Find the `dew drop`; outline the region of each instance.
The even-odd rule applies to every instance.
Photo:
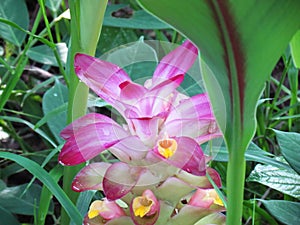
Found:
[[[217,126],[216,122],[211,122],[208,128],[208,133],[212,133],[211,134],[216,132],[217,130]]]

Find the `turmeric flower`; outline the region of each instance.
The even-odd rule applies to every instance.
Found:
[[[93,163],[84,168],[75,178],[73,184],[73,190],[82,191],[92,189],[103,189],[105,196],[110,200],[115,200],[123,197],[136,186],[157,184],[181,170],[196,176],[204,176],[206,172],[206,166],[205,157],[201,149],[200,144],[220,135],[209,101],[207,94],[203,93],[190,97],[178,92],[176,88],[182,83],[185,74],[193,64],[198,56],[198,50],[191,42],[187,41],[171,52],[162,59],[154,72],[152,79],[147,80],[143,85],[133,82],[124,70],[116,65],[84,54],[77,54],[74,63],[76,72],[81,81],[88,85],[99,96],[114,107],[119,112],[127,123],[120,125],[109,117],[95,113],[91,113],[78,119],[64,129],[60,134],[66,141],[59,155],[59,162],[65,165],[75,165],[90,160],[107,149],[120,161],[116,163]]]

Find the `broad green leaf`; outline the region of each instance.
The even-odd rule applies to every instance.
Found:
[[[131,79],[138,83],[143,84],[146,80],[151,78],[154,71],[159,61],[159,58],[161,58],[170,52],[170,51],[175,49],[178,45],[169,42],[157,41],[144,41],[142,36],[139,41],[129,43],[118,48],[112,50],[106,54],[102,55],[101,59],[114,63],[122,68],[130,75]],[[201,78],[199,61],[197,60],[187,73],[184,80],[180,86],[179,91],[188,95],[192,96],[201,93],[203,88],[202,78]]]
[[[2,180],[0,178],[0,191],[1,191],[6,188],[6,183]]]
[[[67,113],[67,109],[65,105],[67,103],[68,99],[68,90],[66,86],[65,86],[57,80],[56,79],[55,85],[44,94],[43,101],[43,111],[45,116],[44,117],[47,121],[47,123],[51,131],[58,142],[62,142],[60,135],[59,135],[61,131],[66,125]]]
[[[70,217],[75,223],[77,225],[81,225],[82,223],[82,218],[78,210],[77,209],[61,188],[46,171],[33,161],[19,155],[7,152],[0,152],[0,158],[8,159],[13,161],[17,163],[28,170],[28,171],[39,179],[52,193],[60,203]]]
[[[229,159],[227,171],[227,192],[228,196],[227,225],[237,225],[241,224],[243,195],[245,172],[245,163],[244,154],[254,134],[256,125],[255,115],[257,103],[265,83],[276,63],[292,37],[299,27],[300,23],[300,1],[292,0],[281,1],[273,0],[264,1],[224,0],[213,0],[209,1],[203,0],[189,0],[185,1],[177,0],[138,0],[142,6],[171,25],[197,45],[200,50],[203,62],[202,69],[205,86],[208,92],[218,124],[223,134],[229,153]]]
[[[129,44],[124,47],[114,49],[108,53],[102,56],[101,59],[111,62],[119,66],[125,70],[131,77],[135,82],[143,84],[145,81],[151,77],[157,64],[158,59],[155,50],[151,46],[144,42],[143,37],[140,40]]]
[[[134,42],[138,40],[138,38],[134,30],[130,29],[113,27],[103,27],[102,30],[98,44],[96,54],[98,56],[109,53],[108,52],[108,51],[115,48],[128,43]]]
[[[51,48],[45,45],[39,45],[41,46],[32,47],[32,48],[28,50],[26,55],[31,59],[33,60],[47,65],[58,66],[58,64],[53,51]],[[65,43],[60,43],[56,44],[56,47],[60,56],[60,58],[63,64],[66,64],[67,54],[68,50]]]
[[[240,0],[230,1],[197,1],[189,0],[185,1],[177,0],[172,1],[166,0],[139,0],[142,6],[176,28],[194,42],[200,49],[202,58],[207,65],[210,73],[204,71],[203,76],[218,121],[225,136],[226,141],[229,146],[229,151],[244,152],[254,133],[255,127],[255,112],[256,104],[265,82],[277,61],[300,25],[299,1],[288,0],[279,2],[275,0],[263,1],[244,1]],[[219,103],[220,99],[225,99],[225,110]],[[220,93],[215,93],[218,84]],[[226,123],[221,122],[226,115]]]
[[[37,39],[48,46],[53,47],[55,47],[55,44],[40,36],[36,35],[33,33],[23,28],[16,23],[12,22],[11,20],[5,19],[1,17],[0,18],[0,24],[2,23],[6,24],[6,25],[18,30],[19,30],[19,31],[24,33],[24,35],[27,34]]]
[[[276,160],[274,155],[261,149],[256,145],[252,142],[251,142],[247,149],[245,153],[245,157],[246,161],[250,161],[262,163],[267,165],[271,165],[278,168],[291,170],[289,169],[292,169],[287,164],[280,161]],[[227,162],[229,158],[229,154],[227,148],[223,142],[220,146],[217,146],[211,145],[208,143],[204,143],[206,144],[201,145],[202,149],[205,150],[206,155],[212,156],[214,161]]]
[[[251,173],[247,180],[248,181],[253,181],[258,182],[279,191],[285,194],[287,194],[296,198],[300,198],[300,177],[296,172],[292,170],[280,169],[276,167],[269,165],[264,165],[258,164],[255,168]]]
[[[1,206],[3,205],[0,205],[0,212],[1,218],[0,225],[21,225],[15,217],[6,209]]]
[[[260,200],[271,214],[279,221],[287,225],[299,225],[299,220],[300,204],[299,202],[295,202],[279,200]]]
[[[300,69],[300,30],[298,30],[296,34],[293,37],[290,43],[290,46],[292,58],[295,66],[296,67],[299,69]]]
[[[300,135],[299,133],[289,132],[284,132],[277,130],[273,130],[275,133],[280,147],[281,153],[282,153],[284,157],[293,169],[299,174],[300,174],[300,147],[299,149],[300,143]]]
[[[0,205],[9,211],[16,214],[29,215],[34,215],[34,214],[37,210],[39,206],[40,192],[41,194],[41,187],[35,184],[31,185],[26,191],[27,184],[23,184],[23,185],[11,187],[8,187],[4,189],[0,192]],[[48,213],[53,213],[53,204],[51,208],[50,212]],[[24,192],[25,194],[22,193]]]
[[[118,27],[126,28],[139,29],[167,29],[171,27],[167,24],[159,20],[143,10],[133,11],[133,13],[130,18],[123,18],[115,17],[114,18],[113,13],[121,9],[126,7],[128,5],[120,4],[114,4],[116,5],[111,5],[107,6],[107,9],[105,13],[103,25],[105,26]]]
[[[24,0],[6,0],[1,2],[0,7],[0,17],[4,19],[9,20],[15,23],[25,30],[27,30],[29,25],[29,17],[26,5]],[[26,34],[19,30],[8,25],[9,24],[0,23],[0,36],[6,40],[20,47],[22,44],[25,38]]]
[[[57,12],[60,6],[62,0],[46,0],[45,3],[46,6],[53,12]]]

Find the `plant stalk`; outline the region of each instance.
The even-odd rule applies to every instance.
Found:
[[[68,75],[69,90],[68,113],[67,123],[70,123],[76,119],[86,114],[88,95],[89,89],[85,84],[79,81],[74,69],[74,55],[79,52],[94,55],[101,31],[105,11],[107,3],[107,0],[91,0],[87,1],[83,0],[71,0],[69,3],[71,18],[71,45],[69,46],[69,50],[66,71]],[[64,168],[63,181],[63,188],[65,192],[75,205],[79,195],[71,189],[71,184],[74,177],[85,164],[80,164],[80,165]],[[70,219],[63,208],[62,210],[61,217],[61,225],[70,225]]]
[[[229,159],[227,169],[227,204],[226,225],[240,225],[243,212],[244,185],[245,177],[246,163],[244,155],[242,151],[241,154],[236,154],[239,152],[231,150],[229,153]]]

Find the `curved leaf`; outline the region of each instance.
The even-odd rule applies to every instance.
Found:
[[[11,21],[17,24],[21,27],[26,30],[28,28],[29,24],[29,17],[26,5],[24,0],[5,0],[7,1],[2,1],[0,5],[0,17]],[[6,24],[0,23],[0,36],[2,37],[8,41],[18,46],[21,46],[25,38],[26,34]]]
[[[276,133],[276,137],[278,141],[280,147],[281,153],[282,153],[284,157],[295,171],[299,174],[300,174],[300,151],[299,147],[300,143],[300,135],[299,133],[289,132],[284,132],[277,130],[272,130]]]
[[[20,165],[25,168],[31,173],[37,177],[52,193],[57,199],[70,217],[73,220],[75,224],[80,225],[81,225],[83,219],[80,214],[78,210],[64,192],[60,187],[47,172],[43,169],[36,163],[33,161],[21,156],[7,152],[0,152],[0,158],[3,158],[8,159],[14,161]]]
[[[281,222],[288,225],[299,225],[299,221],[300,203],[296,202],[287,201],[279,200],[268,200],[270,201],[264,200],[260,200],[264,205],[267,209],[267,210],[271,212],[274,217]]]
[[[202,70],[205,83],[213,108],[218,124],[223,134],[228,148],[229,158],[227,173],[227,187],[228,201],[227,224],[236,225],[241,224],[243,195],[245,172],[245,161],[244,154],[255,131],[255,116],[257,101],[267,78],[293,35],[299,27],[300,23],[300,1],[290,0],[282,1],[270,0],[266,1],[220,0],[189,0],[185,1],[177,0],[170,1],[166,0],[139,0],[142,6],[172,25],[185,35],[199,47],[203,61]]]
[[[202,56],[211,73],[204,72],[203,74],[207,89],[212,102],[217,119],[225,136],[230,152],[235,145],[234,151],[244,152],[255,130],[255,120],[254,114],[258,98],[265,82],[281,54],[287,46],[291,38],[299,27],[300,15],[298,11],[300,5],[299,1],[288,0],[279,2],[275,0],[265,1],[244,1],[240,0],[230,1],[207,1],[203,0],[199,1],[188,0],[184,2],[177,0],[172,1],[164,0],[159,1],[151,0],[138,0],[141,4],[151,12],[172,25],[194,42],[200,49]],[[221,108],[225,104],[219,104],[220,99],[224,99],[226,108]],[[217,85],[221,86],[217,95],[216,93]],[[222,123],[225,118],[226,122]],[[226,117],[224,117],[224,109]]]
[[[0,224],[6,225],[7,224],[21,225],[17,219],[7,210],[1,206],[0,207],[1,222]]]
[[[283,193],[300,199],[300,177],[295,171],[291,170],[281,169],[274,167],[270,165],[264,165],[258,164],[255,168],[251,173],[247,180],[248,181],[253,181],[258,182],[279,191]]]
[[[61,130],[65,127],[66,123],[67,115],[67,109],[68,91],[67,87],[65,86],[57,80],[56,79],[55,84],[55,85],[51,88],[44,94],[43,99],[42,105],[44,114],[45,116],[42,118],[47,120],[47,123],[52,133],[58,142],[60,143],[63,141],[60,135]]]
[[[143,10],[138,10],[133,12],[130,18],[125,18],[117,17],[113,16],[113,13],[123,8],[127,7],[127,5],[125,4],[119,4],[115,5],[108,5],[105,13],[103,25],[105,26],[118,27],[126,28],[141,29],[167,29],[171,27],[167,24],[159,20]]]

